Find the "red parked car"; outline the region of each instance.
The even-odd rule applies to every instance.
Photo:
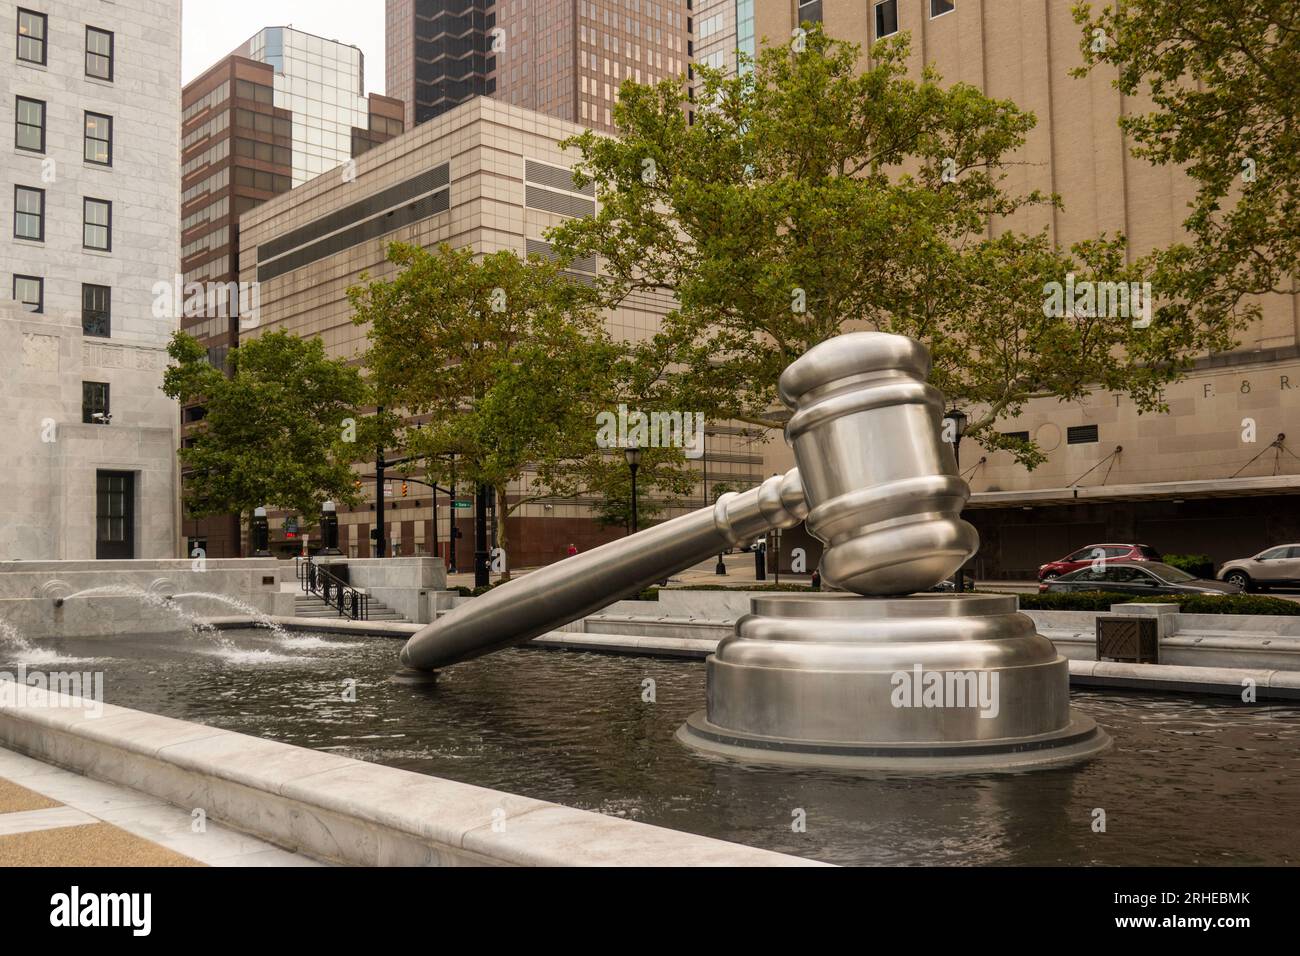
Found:
[[[1161,562],[1163,557],[1156,549],[1140,544],[1094,544],[1080,549],[1059,560],[1042,565],[1038,571],[1038,581],[1048,581],[1087,566],[1099,560],[1103,560],[1107,563],[1118,560]]]

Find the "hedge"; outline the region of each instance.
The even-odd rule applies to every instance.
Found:
[[[1200,554],[1181,555],[1177,554],[1167,554],[1162,557],[1164,563],[1197,577],[1212,579],[1216,576],[1214,563],[1208,555]]]
[[[1177,595],[1145,597],[1109,592],[1051,592],[1018,595],[1021,610],[1062,610],[1109,611],[1111,604],[1138,603],[1178,603],[1181,613],[1194,614],[1206,614],[1300,616],[1300,603],[1272,597],[1248,594],[1222,595]]]
[[[476,597],[486,593],[491,590],[500,585],[509,582],[499,582],[489,584],[485,586],[471,588],[464,586],[459,586],[455,588],[461,597]]]

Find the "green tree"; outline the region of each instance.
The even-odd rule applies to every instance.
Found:
[[[597,454],[595,416],[615,396],[621,350],[608,337],[594,295],[552,263],[536,256],[522,259],[508,250],[477,258],[473,251],[442,245],[433,251],[397,242],[389,247],[388,260],[399,268],[390,280],[363,280],[348,291],[356,324],[368,326],[370,347],[364,359],[384,406],[401,409],[410,419],[400,442],[408,453],[425,461],[430,473],[446,482],[450,477],[450,456],[455,455],[458,480],[492,487],[496,501],[499,545],[508,551],[506,519],[529,501],[571,493],[589,460]],[[535,474],[517,497],[508,498],[509,485]]]
[[[1127,0],[1094,11],[1090,3],[1076,3],[1072,14],[1083,28],[1082,49],[1087,63],[1078,76],[1102,64],[1117,69],[1114,86],[1134,101],[1148,98],[1154,108],[1120,117],[1120,126],[1133,141],[1133,154],[1158,165],[1180,165],[1196,184],[1196,195],[1184,224],[1191,241],[1176,243],[1154,255],[1157,287],[1168,297],[1156,314],[1157,325],[1194,323],[1219,333],[1208,345],[1222,351],[1235,345],[1231,333],[1258,317],[1259,305],[1248,298],[1269,293],[1295,293],[1300,266],[1300,28],[1300,5],[1290,0]]]
[[[697,483],[698,473],[686,466],[681,449],[673,448],[643,448],[637,475],[637,525],[641,530],[659,521],[666,508],[680,505]],[[595,508],[595,519],[600,526],[631,529],[631,473],[624,454],[617,448],[609,455],[595,456],[587,462],[580,477],[580,483],[586,493],[597,495],[601,501]]]
[[[1128,263],[1124,238],[1103,236],[1060,251],[1045,233],[998,232],[999,223],[1022,210],[1059,205],[1057,196],[1007,191],[1006,170],[1036,119],[1010,102],[990,98],[967,84],[944,85],[931,67],[917,79],[907,77],[908,36],[904,33],[875,44],[865,70],[859,47],[830,39],[816,26],[800,42],[767,47],[749,71],[733,78],[701,66],[695,123],[688,122],[682,83],[623,84],[615,111],[619,139],[584,133],[569,142],[581,153],[576,179],[597,186],[597,216],[565,221],[548,236],[565,257],[600,255],[607,271],[597,288],[607,306],[646,290],[672,294],[678,303],[658,336],[638,348],[638,359],[662,393],[661,405],[702,410],[713,420],[734,419],[774,430],[782,426],[775,389],[781,371],[813,345],[848,330],[870,328],[911,335],[931,348],[936,386],[973,412],[967,434],[991,447],[1008,447],[1030,466],[1042,458],[1035,447],[1001,437],[991,426],[1037,397],[1077,398],[1097,386],[1129,393],[1142,408],[1158,407],[1161,385],[1178,375],[1177,358],[1206,344],[1204,333],[1185,324],[1154,330],[1085,310],[1061,317],[1045,315],[1046,284],[1065,280],[1127,282],[1141,279],[1139,264]]]
[[[258,506],[298,512],[309,524],[315,520],[322,502],[329,499],[348,506],[358,503],[351,463],[360,456],[359,409],[366,403],[366,386],[358,370],[339,360],[328,358],[319,339],[305,339],[274,330],[243,343],[228,354],[229,375],[209,363],[204,346],[186,332],[174,332],[167,351],[175,363],[165,371],[162,392],[180,403],[202,402],[207,414],[192,430],[193,442],[178,451],[181,464],[190,472],[184,483],[184,505],[190,518],[236,513],[249,518]]]

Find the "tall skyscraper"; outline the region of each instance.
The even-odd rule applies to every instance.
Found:
[[[404,129],[403,115],[394,99],[364,93],[364,56],[359,48],[286,27],[269,27],[258,32],[233,53],[269,65],[273,71],[272,85],[274,105],[292,112],[292,180],[296,186],[349,160],[375,144],[398,134]]]
[[[387,0],[387,89],[390,94],[406,100],[408,121],[420,124],[475,95],[485,95],[595,129],[613,131],[612,112],[619,84],[629,78],[645,83],[690,73],[692,57],[693,0]]]
[[[207,346],[212,363],[221,366],[229,349],[237,345],[242,322],[246,328],[257,322],[255,290],[238,287],[239,216],[267,199],[350,161],[376,144],[403,132],[403,103],[377,94],[364,95],[362,53],[358,48],[286,27],[269,27],[258,32],[234,52],[188,84],[182,94],[182,275],[185,284],[199,283],[237,292],[206,303],[203,309],[186,308],[181,327]],[[231,557],[239,554],[240,532],[237,516],[185,521],[186,553],[199,546],[211,557]],[[182,410],[184,426],[201,421],[205,409],[196,405]]]
[[[56,4],[31,0],[18,9],[6,4],[0,46],[0,119],[9,137],[0,202],[7,237],[0,245],[0,444],[0,560],[172,558],[176,549],[176,406],[159,391],[167,361],[166,346],[176,323],[172,310],[158,307],[158,287],[172,284],[179,256],[179,172],[180,4],[140,0],[73,0]]]
[[[737,20],[740,4],[735,0],[694,0],[694,62],[735,74],[737,67],[737,51],[738,47]],[[752,0],[749,1],[751,37],[752,35]]]

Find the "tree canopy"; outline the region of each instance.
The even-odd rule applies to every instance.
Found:
[[[1135,145],[1132,153],[1157,165],[1179,165],[1195,182],[1196,195],[1184,224],[1190,241],[1175,243],[1153,256],[1155,283],[1168,298],[1157,312],[1157,324],[1189,324],[1227,331],[1259,316],[1259,306],[1250,297],[1272,292],[1295,293],[1300,264],[1300,34],[1300,6],[1292,0],[1129,0],[1094,11],[1090,3],[1076,3],[1073,17],[1084,28],[1081,45],[1087,65],[1079,75],[1102,64],[1116,69],[1115,87],[1129,97],[1149,97],[1152,110],[1125,114],[1118,121]],[[1233,344],[1223,335],[1211,346],[1225,349]]]
[[[932,67],[914,79],[907,76],[908,36],[904,33],[876,43],[865,66],[860,47],[828,38],[817,25],[793,42],[764,48],[750,70],[731,77],[701,66],[695,123],[688,122],[683,83],[623,84],[615,114],[619,138],[585,132],[568,142],[581,153],[575,179],[595,183],[599,209],[593,218],[567,220],[548,235],[563,257],[599,256],[606,272],[596,287],[606,305],[645,289],[670,293],[678,303],[655,338],[639,347],[636,355],[668,405],[775,429],[782,425],[775,388],[781,371],[811,346],[847,330],[871,328],[914,336],[931,348],[936,386],[972,412],[968,434],[989,446],[1010,448],[1029,465],[1042,459],[1036,448],[994,431],[996,419],[1014,416],[1033,397],[1077,398],[1097,386],[1128,393],[1145,409],[1159,406],[1162,385],[1178,375],[1178,361],[1213,342],[1215,332],[1186,321],[1153,328],[1094,309],[1046,315],[1047,286],[1056,281],[1128,284],[1142,280],[1141,264],[1130,262],[1123,236],[1102,236],[1058,250],[1045,230],[1027,235],[1002,226],[1021,210],[1058,206],[1060,198],[1038,192],[1012,193],[1005,182],[1016,151],[1035,122],[1033,115],[960,82],[946,86]]]
[[[184,483],[184,505],[190,518],[235,513],[249,515],[258,506],[297,512],[311,523],[326,499],[350,506],[358,502],[351,464],[359,455],[356,433],[367,394],[360,372],[343,360],[328,358],[319,338],[304,339],[280,330],[247,340],[228,353],[229,373],[210,364],[204,346],[185,332],[174,333],[167,351],[175,363],[164,372],[163,392],[180,403],[201,402],[206,413],[177,454],[188,473]]]
[[[387,257],[400,270],[389,280],[368,279],[348,291],[357,324],[367,326],[370,347],[364,360],[381,403],[410,417],[397,442],[410,454],[425,461],[431,473],[447,481],[454,454],[458,479],[492,487],[502,520],[532,500],[603,490],[613,472],[604,460],[622,457],[597,446],[597,415],[617,403],[626,371],[622,347],[610,340],[594,293],[552,262],[537,256],[522,258],[507,249],[480,257],[471,249],[442,245],[432,250],[393,243]],[[498,523],[498,544],[508,551],[505,520]],[[530,482],[514,497],[507,496],[510,485],[523,479]]]

